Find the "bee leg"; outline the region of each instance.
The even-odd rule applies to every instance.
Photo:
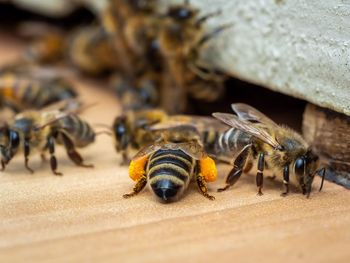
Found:
[[[6,166],[4,161],[2,159],[1,162],[1,166],[0,171],[4,171]]]
[[[284,192],[280,195],[284,197],[288,195],[289,191],[289,165],[286,165],[283,170],[283,183],[285,187],[285,192]]]
[[[129,165],[128,164],[130,161],[127,151],[123,151],[122,154],[122,160],[120,164],[123,166],[125,165]]]
[[[64,175],[61,173],[56,171],[57,169],[57,160],[55,156],[55,147],[54,142],[55,144],[54,137],[50,136],[48,139],[48,147],[50,155],[50,163],[51,169],[54,174],[59,176]]]
[[[134,196],[143,190],[143,189],[146,185],[147,184],[147,180],[146,176],[142,176],[137,182],[132,192],[128,194],[124,194],[123,197],[124,198],[129,198]]]
[[[30,173],[34,173],[34,171],[30,168],[28,164],[29,160],[28,155],[29,157],[30,152],[30,148],[29,141],[27,138],[25,138],[24,143],[24,151],[25,163],[25,167]]]
[[[48,143],[42,150],[40,154],[40,155],[42,162],[46,162],[47,160],[45,153],[45,152],[48,148]]]
[[[200,174],[199,173],[197,177],[196,181],[197,179],[197,184],[200,191],[204,196],[210,200],[215,200],[215,197],[211,195],[208,194],[208,190],[204,179],[202,175]]]
[[[258,169],[256,177],[256,182],[258,189],[258,194],[259,196],[263,195],[262,191],[263,183],[263,174],[265,162],[264,159],[264,153],[259,153],[258,162]]]
[[[228,188],[232,186],[237,182],[241,175],[250,151],[251,144],[250,144],[246,146],[242,149],[242,150],[238,155],[234,161],[234,163],[233,167],[229,173],[226,179],[226,186],[222,188],[220,188],[216,191],[221,192],[227,190]]]
[[[93,168],[94,166],[90,164],[84,164],[84,161],[80,154],[75,150],[73,142],[63,133],[61,133],[61,137],[63,141],[64,146],[65,146],[68,157],[77,165],[83,167],[89,168]]]

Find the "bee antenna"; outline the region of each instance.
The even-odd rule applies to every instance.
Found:
[[[319,190],[319,192],[322,190],[323,186],[326,173],[325,174],[326,169],[324,167],[322,168],[316,172],[319,176],[320,174],[318,173],[322,172],[322,179],[321,184]]]
[[[207,14],[202,17],[201,17],[195,22],[195,26],[199,26],[203,23],[208,19],[216,16],[221,14],[222,13],[221,10],[220,10],[210,13]]]
[[[93,124],[92,125],[92,126],[97,127],[101,127],[109,129],[112,128],[108,125],[103,123],[95,123]]]
[[[94,135],[98,136],[104,134],[110,136],[112,136],[113,135],[111,131],[99,131],[94,133],[96,134]]]
[[[208,41],[223,31],[227,29],[232,27],[233,25],[232,23],[228,23],[214,29],[214,31],[210,32],[209,33],[204,35],[198,42],[197,47],[201,47],[203,45]]]

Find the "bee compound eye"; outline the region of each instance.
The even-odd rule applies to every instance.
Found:
[[[20,138],[18,133],[15,131],[10,131],[10,139],[11,147],[14,148],[18,147],[20,142]]]
[[[295,162],[295,164],[294,169],[296,174],[299,175],[303,175],[304,171],[305,164],[305,160],[302,158],[297,158]]]

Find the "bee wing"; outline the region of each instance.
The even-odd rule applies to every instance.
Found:
[[[163,144],[157,143],[150,145],[145,147],[138,152],[132,159],[134,161],[139,159],[143,157],[151,154],[158,150],[160,150],[163,146]]]
[[[59,111],[51,111],[45,113],[45,120],[44,122],[37,125],[33,127],[33,130],[36,131],[40,130],[52,124],[61,119],[66,117],[72,113],[70,113]]]
[[[236,104],[231,104],[231,107],[233,111],[237,114],[238,118],[242,120],[246,120],[252,122],[258,122],[264,124],[266,124],[272,126],[278,126],[277,124],[265,115],[256,109],[246,104],[242,103],[234,103]]]
[[[191,142],[186,142],[173,144],[171,143],[167,144],[167,148],[175,150],[180,150],[184,152],[189,155],[196,160],[200,160],[207,157],[208,156],[206,152],[204,151],[203,146],[202,146],[196,141],[189,141]]]
[[[239,119],[236,115],[224,113],[213,113],[212,115],[223,122],[232,127],[247,133],[261,140],[275,148],[280,148],[281,146],[275,139],[275,138],[264,129],[260,125],[260,127],[255,124],[248,121]]]

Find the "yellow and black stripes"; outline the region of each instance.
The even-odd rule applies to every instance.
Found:
[[[24,76],[18,76],[15,74],[7,73],[0,76],[0,95],[3,101],[7,101],[15,104],[21,107],[20,111],[23,108],[41,108],[55,102],[69,98],[73,98],[77,95],[70,86],[66,83],[57,79],[50,79],[52,80],[45,79],[35,78]]]
[[[76,115],[72,114],[72,115],[67,116],[59,120],[56,125],[52,126],[59,132],[63,132],[75,143],[73,144],[77,147],[84,147],[88,145],[93,142],[94,142],[95,138],[95,133],[91,126],[86,122],[81,119]]]
[[[150,186],[157,197],[162,201],[166,202],[173,201],[179,198],[184,191],[186,189],[193,174],[195,165],[195,161],[192,157],[180,150],[165,149],[156,151],[150,158],[147,167],[147,173]]]
[[[234,153],[241,149],[245,146],[251,142],[252,138],[249,134],[246,133],[234,128],[231,128],[226,131],[219,136],[217,143],[217,152],[226,155],[232,156],[232,153]]]

